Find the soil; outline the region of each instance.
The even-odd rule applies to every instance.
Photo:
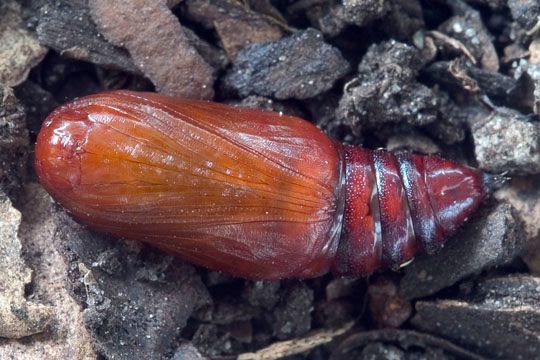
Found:
[[[0,4],[0,288],[0,359],[379,359],[480,359],[537,358],[540,340],[540,6],[537,0],[132,0],[117,2],[103,0],[2,0]],[[79,96],[112,89],[141,90],[267,109],[306,118],[336,140],[365,147],[433,153],[509,178],[437,255],[420,255],[412,264],[397,271],[383,270],[367,278],[349,279],[327,275],[309,280],[247,281],[187,264],[155,249],[95,233],[74,222],[37,183],[32,161],[34,143],[44,118],[55,107]]]

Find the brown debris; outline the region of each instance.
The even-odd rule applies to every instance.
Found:
[[[20,5],[16,1],[9,0],[0,2],[0,84],[7,86],[15,86],[23,82],[27,77],[31,69],[40,62],[47,53],[47,49],[39,44],[35,37],[25,28],[21,13]]]
[[[213,86],[214,78],[213,70],[193,48],[178,21],[170,11],[163,0],[156,1],[144,0],[132,0],[128,2],[112,2],[105,0],[89,0],[92,17],[100,30],[108,40],[117,45],[126,47],[130,53],[137,67],[151,79],[159,92],[167,95],[187,98],[210,99],[214,96]]]
[[[526,116],[514,110],[503,108],[497,108],[490,114],[480,121],[478,121],[472,125],[472,134],[474,139],[476,159],[482,169],[495,173],[524,174],[540,174],[540,123],[528,121]]]
[[[466,224],[461,232],[455,235],[439,253],[429,256],[420,256],[405,268],[405,274],[400,283],[400,291],[408,299],[426,297],[452,285],[462,279],[485,270],[511,262],[519,253],[522,249],[524,244],[523,228],[515,211],[510,204],[503,202],[493,207],[484,206],[471,222]]]
[[[279,40],[284,34],[283,28],[275,22],[270,21],[269,17],[251,10],[244,4],[238,1],[230,0],[220,0],[216,1],[202,0],[186,0],[185,5],[187,16],[194,21],[202,23],[207,29],[215,29],[222,45],[227,54],[228,58],[232,61],[242,49],[251,44],[275,41]]]

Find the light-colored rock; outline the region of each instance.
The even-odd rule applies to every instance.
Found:
[[[23,82],[27,77],[30,70],[41,61],[47,52],[47,48],[41,46],[35,37],[25,28],[24,23],[20,15],[20,4],[13,0],[8,0],[0,2],[0,83],[9,86],[15,86]]]
[[[56,231],[56,226],[53,220],[53,202],[43,189],[38,184],[28,184],[20,200],[22,207],[22,223],[11,229],[11,234],[19,234],[26,263],[33,269],[32,290],[31,297],[48,306],[47,311],[53,314],[53,319],[45,332],[30,342],[23,342],[13,339],[0,339],[0,359],[10,359],[25,360],[48,359],[91,360],[97,359],[93,349],[92,340],[85,327],[82,318],[82,309],[70,295],[66,283],[67,269],[64,260],[53,244]],[[21,214],[14,209],[7,213],[19,222]],[[2,216],[0,223],[4,222],[7,217]],[[1,231],[0,239],[6,239]],[[0,214],[4,214],[4,209],[0,209]],[[0,267],[4,264],[0,258]],[[31,274],[27,267],[27,273]]]
[[[21,245],[18,235],[19,226],[21,221],[21,213],[13,207],[9,199],[2,194],[0,198],[0,240],[0,337],[15,338],[20,338],[42,332],[51,321],[52,313],[51,308],[34,302],[27,301],[25,297],[25,285],[31,282],[32,271],[26,266],[21,256]]]
[[[209,65],[191,45],[178,20],[168,8],[165,0],[135,0],[116,2],[104,0],[90,0],[88,3],[92,17],[101,33],[113,44],[124,47],[128,50],[136,65],[154,84],[159,92],[166,95],[188,98],[205,99],[211,99],[214,94],[213,86],[214,80],[213,68]]]

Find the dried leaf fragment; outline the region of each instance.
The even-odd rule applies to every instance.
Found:
[[[108,40],[119,46],[124,46],[128,49],[138,68],[151,79],[159,92],[168,95],[187,98],[209,99],[213,97],[213,87],[214,77],[213,70],[190,44],[179,22],[168,8],[164,0],[157,1],[145,0],[131,0],[127,2],[112,2],[105,0],[90,0],[89,4],[92,16],[98,27]]]
[[[347,332],[354,324],[352,321],[339,328],[319,331],[313,333],[304,337],[275,343],[254,353],[245,353],[239,355],[238,360],[270,360],[279,359],[283,357],[301,353],[332,341],[335,338]]]

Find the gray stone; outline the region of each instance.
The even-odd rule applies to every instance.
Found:
[[[261,43],[279,40],[284,35],[283,27],[271,17],[261,13],[254,11],[255,4],[246,5],[240,2],[232,0],[187,0],[184,5],[185,13],[191,20],[199,23],[206,28],[215,30],[217,36],[218,36],[220,44],[225,51],[229,59],[233,60],[242,49],[249,45],[257,43]]]
[[[231,69],[224,78],[224,86],[226,90],[236,92],[242,97],[253,95],[269,96],[279,99],[304,99],[313,97],[331,88],[337,80],[344,76],[349,70],[349,64],[343,57],[338,49],[325,43],[322,35],[318,30],[308,29],[276,42],[251,45],[240,52],[236,58]]]
[[[406,298],[411,299],[428,296],[454,284],[464,278],[488,268],[507,263],[513,259],[523,245],[524,238],[521,224],[516,218],[515,211],[512,206],[507,203],[501,203],[491,208],[484,207],[469,224],[465,226],[461,232],[454,236],[440,252],[431,256],[424,256],[417,259],[405,269],[405,275],[401,281],[400,286],[401,291]]]
[[[247,282],[242,294],[245,299],[253,306],[261,307],[270,310],[277,304],[280,298],[280,281],[257,281],[253,282]]]
[[[311,313],[313,309],[313,305],[314,295],[313,290],[303,283],[298,283],[297,285],[290,288],[288,292],[284,296],[283,302],[273,311],[274,321],[269,322],[272,325],[274,336],[280,339],[287,339],[303,335],[311,329]]]
[[[410,321],[415,328],[441,336],[479,353],[491,359],[537,359],[540,347],[540,279],[527,275],[513,276],[496,278],[484,281],[478,284],[469,300],[439,300],[431,302],[423,301],[417,302],[416,307],[417,315]]]
[[[156,250],[144,247],[138,243],[119,240],[91,232],[75,222],[62,210],[55,215],[58,226],[56,233],[56,243],[68,263],[68,276],[73,295],[80,303],[85,304],[84,317],[86,326],[95,339],[97,351],[108,358],[122,359],[145,358],[160,358],[173,353],[179,345],[181,332],[192,312],[211,301],[206,288],[192,266],[183,263]]]
[[[426,60],[420,51],[409,45],[391,40],[371,46],[359,65],[357,77],[345,85],[344,92],[336,112],[336,117],[349,123],[352,127],[361,129],[377,127],[385,123],[393,123],[404,122],[416,126],[423,126],[433,122],[437,119],[438,101],[432,90],[416,81],[416,76]]]
[[[524,115],[514,110],[503,108],[496,108],[492,113],[481,121],[475,122],[472,126],[472,135],[474,139],[476,157],[480,168],[493,173],[528,174],[540,173],[540,124],[528,121]]]
[[[535,25],[540,15],[540,2],[533,0],[508,0],[508,6],[511,12],[513,19],[521,26],[526,30],[531,30]]]

